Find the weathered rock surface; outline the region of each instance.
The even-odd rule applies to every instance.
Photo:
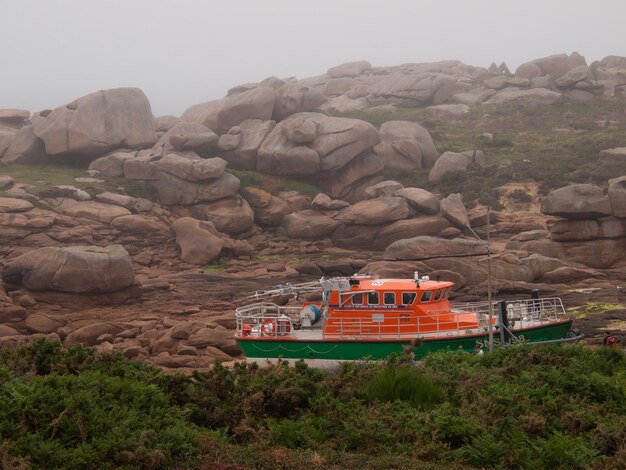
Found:
[[[371,64],[367,61],[356,61],[342,64],[328,69],[327,74],[331,77],[355,77],[360,75],[366,71],[372,68]]]
[[[128,253],[121,245],[111,245],[104,248],[95,246],[53,247],[40,248],[29,252],[9,262],[2,271],[2,278],[5,284],[20,285],[32,291],[56,291],[74,293],[108,293],[118,291],[131,286],[134,280],[134,273]]]
[[[363,199],[364,195],[364,190],[368,187],[381,181],[385,178],[377,175],[384,169],[384,163],[381,158],[374,154],[368,152],[354,159],[340,169],[320,174],[318,176],[320,184],[329,196],[333,198],[354,202]]]
[[[478,240],[460,239],[446,240],[428,236],[419,236],[412,238],[399,240],[393,243],[385,250],[384,257],[387,260],[423,260],[435,258],[457,257],[462,256],[484,255],[486,250],[483,244]]]
[[[162,149],[162,154],[166,155],[171,151],[193,151],[202,155],[206,155],[217,145],[218,137],[212,130],[201,124],[194,122],[180,122],[166,132],[153,147],[155,149]]]
[[[218,257],[224,245],[224,240],[219,236],[217,231],[211,222],[201,221],[188,217],[178,219],[170,226],[176,235],[176,242],[181,251],[181,259],[189,264],[203,265],[207,264]]]
[[[317,239],[329,236],[338,227],[339,222],[318,211],[310,210],[304,210],[286,215],[283,219],[282,224],[285,227],[288,237],[302,239]]]
[[[399,220],[383,227],[377,234],[372,246],[373,249],[384,250],[393,243],[399,240],[413,238],[419,236],[436,236],[442,231],[451,227],[450,223],[443,217],[439,215],[421,217],[405,220]]]
[[[620,177],[609,180],[608,195],[613,215],[619,217],[626,218],[626,176]]]
[[[600,151],[598,156],[600,161],[605,163],[620,162],[626,162],[626,147],[619,147],[617,148],[607,149]]]
[[[33,208],[33,204],[26,200],[21,199],[0,197],[0,213],[5,213],[22,212],[27,211]]]
[[[309,112],[318,110],[328,99],[316,90],[304,85],[296,83],[291,83],[284,85],[278,89],[272,117],[275,121],[280,121],[293,114],[304,112]]]
[[[419,188],[404,188],[396,191],[395,196],[402,197],[406,199],[411,207],[421,213],[430,214],[435,214],[439,212],[440,208],[440,201],[435,195],[426,190]]]
[[[469,225],[469,218],[460,193],[455,193],[440,201],[440,207],[442,215],[447,219],[455,226],[461,230],[465,230],[466,226]]]
[[[220,156],[228,162],[229,167],[245,170],[255,170],[257,165],[257,154],[262,143],[275,126],[275,121],[263,121],[256,119],[249,119],[242,122],[237,126],[231,128],[227,133],[220,136],[218,143],[218,148],[221,152]]]
[[[259,86],[223,99],[193,106],[184,112],[181,117],[184,121],[197,122],[220,134],[226,133],[231,128],[238,125],[248,119],[258,119],[264,121],[271,120],[277,93],[271,87]]]
[[[328,117],[318,113],[299,113],[291,116],[278,124],[267,137],[259,149],[257,166],[260,171],[275,174],[302,176],[313,175],[319,172],[335,170],[345,165],[358,155],[379,142],[380,138],[377,130],[369,123],[353,119]]]
[[[541,211],[547,215],[553,215],[571,219],[590,219],[597,218],[612,214],[611,204],[607,195],[604,194],[602,188],[589,184],[573,184],[553,191],[544,198],[541,205]]]
[[[562,94],[558,92],[549,90],[545,88],[534,88],[526,90],[503,90],[498,92],[484,102],[488,104],[517,103],[525,105],[529,105],[552,104],[561,98]]]
[[[550,239],[557,241],[568,241],[591,240],[599,238],[615,238],[626,237],[626,219],[620,219],[612,217],[605,217],[600,219],[590,220],[560,220],[554,223],[550,229]]]
[[[339,210],[349,206],[350,205],[348,202],[336,199],[334,200],[327,195],[323,193],[319,193],[312,201],[311,206],[313,209],[324,210]]]
[[[221,176],[212,180],[206,180],[195,182],[185,180],[169,173],[163,171],[159,171],[154,185],[159,195],[160,202],[165,205],[187,205],[213,201],[224,198],[234,196],[238,191],[240,184],[239,179],[229,173],[224,172]]]
[[[131,159],[136,155],[136,152],[113,151],[91,162],[89,166],[89,170],[95,170],[104,176],[109,177],[120,177],[124,176],[124,164],[126,160]]]
[[[129,210],[121,206],[92,201],[76,201],[72,199],[59,199],[58,210],[71,217],[87,219],[106,224],[111,223],[115,218],[132,214]]]
[[[193,217],[200,220],[211,221],[218,231],[230,234],[234,234],[244,232],[252,226],[254,219],[254,212],[246,200],[238,195],[221,199],[217,201],[197,204],[190,207],[190,211]]]
[[[556,258],[582,264],[589,267],[598,268],[608,268],[624,258],[624,253],[626,253],[626,239],[622,238],[614,239],[600,239],[585,241],[563,242],[559,242],[543,238],[544,239],[533,239],[526,241],[519,241],[512,239],[506,244],[506,248],[510,250],[524,250],[533,253],[537,253],[552,258]]]
[[[450,152],[448,151],[441,155],[436,161],[429,174],[429,182],[437,182],[441,180],[446,173],[457,172],[466,172],[469,165],[474,164],[480,166],[484,166],[485,158],[483,151],[469,151],[460,153]]]
[[[18,130],[11,138],[10,142],[2,158],[3,163],[39,164],[50,160],[44,152],[44,146],[42,142],[35,134],[33,130],[33,126],[28,126]]]
[[[149,102],[143,92],[136,88],[118,88],[100,91],[82,97],[67,105],[57,108],[44,119],[36,121],[33,125],[34,134],[43,141],[46,153],[50,155],[67,154],[78,154],[88,156],[101,155],[114,148],[144,148],[153,144],[156,140],[152,113]]]
[[[428,168],[432,167],[438,157],[438,153],[430,135],[426,129],[418,124],[413,122],[403,121],[388,121],[383,124],[380,129],[381,142],[374,147],[374,152],[382,158],[386,167],[402,169],[411,169],[424,167]]]
[[[338,219],[347,224],[358,225],[377,225],[407,218],[409,214],[408,205],[406,199],[397,197],[380,197],[359,202],[347,208],[342,210],[338,216]]]
[[[371,199],[381,197],[390,197],[395,196],[396,192],[404,188],[402,184],[396,181],[390,180],[386,181],[383,181],[374,185],[367,187],[364,192],[365,199]]]

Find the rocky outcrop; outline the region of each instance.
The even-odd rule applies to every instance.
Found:
[[[338,77],[354,77],[358,76],[371,69],[372,67],[370,63],[366,61],[356,61],[342,64],[328,69],[327,74],[331,77],[337,78]]]
[[[243,170],[255,170],[257,166],[257,154],[262,143],[275,126],[275,121],[264,121],[253,119],[249,119],[244,121],[237,126],[231,128],[227,133],[220,136],[218,143],[218,147],[221,157],[225,159],[230,167]]]
[[[410,206],[420,213],[429,214],[435,214],[439,212],[440,208],[440,201],[435,195],[421,188],[404,188],[396,191],[395,195],[406,199]]]
[[[617,262],[623,259],[626,251],[626,239],[622,238],[614,239],[598,239],[585,241],[567,242],[559,242],[545,238],[539,239],[533,239],[525,241],[519,241],[514,238],[506,244],[506,248],[512,250],[524,250],[533,253],[537,253],[552,258],[556,258],[582,264],[589,267],[596,268],[608,268],[612,266]]]
[[[134,273],[128,253],[121,245],[112,245],[104,248],[95,246],[53,247],[42,248],[31,251],[9,262],[2,271],[2,280],[7,285],[22,286],[33,291],[55,291],[73,293],[109,293],[119,291],[132,285],[134,281]]]
[[[22,212],[27,211],[33,208],[33,204],[28,201],[21,199],[0,197],[0,213],[5,213]]]
[[[558,216],[573,219],[589,219],[606,216],[612,214],[611,204],[607,195],[604,194],[602,188],[588,184],[576,184],[563,187],[553,191],[546,196],[542,201],[541,210],[544,214]]]
[[[0,129],[4,128],[11,129],[19,129],[25,126],[30,124],[29,118],[30,116],[30,111],[21,109],[0,109]],[[2,152],[0,150],[0,157]]]
[[[278,89],[273,112],[272,117],[276,122],[284,119],[293,114],[304,112],[316,111],[328,100],[325,96],[316,90],[306,85],[295,83],[290,83],[284,85]]]
[[[467,239],[459,239],[447,240],[434,237],[424,236],[419,236],[412,238],[399,240],[389,245],[385,251],[384,256],[386,260],[425,260],[435,258],[440,258],[464,256],[482,255],[486,255],[486,248],[480,241]]]
[[[247,231],[252,227],[254,219],[254,213],[247,201],[238,195],[221,199],[213,202],[201,203],[189,207],[192,216],[197,219],[212,222],[217,230],[229,234],[235,234]]]
[[[181,259],[189,264],[206,265],[218,257],[224,245],[224,240],[219,235],[215,227],[211,222],[201,221],[187,217],[179,219],[170,226],[176,235],[176,242],[181,251]]]
[[[289,206],[284,200],[258,188],[248,187],[241,190],[241,194],[248,202],[254,212],[254,221],[261,226],[276,226],[280,225],[284,217],[292,211]]]
[[[444,153],[438,158],[429,174],[429,182],[437,182],[441,180],[446,173],[462,172],[466,172],[470,163],[479,166],[484,166],[485,162],[485,157],[484,152],[477,150],[458,153],[448,151]]]
[[[398,220],[407,218],[409,214],[408,205],[406,199],[398,197],[380,197],[359,202],[341,211],[338,216],[338,219],[347,224],[356,225],[378,225],[391,222]]]
[[[43,142],[34,134],[33,126],[27,126],[20,129],[9,138],[5,137],[5,142],[9,142],[8,146],[4,152],[2,159],[2,163],[40,164],[50,160],[45,153]]]
[[[384,180],[384,178],[378,174],[384,169],[384,162],[376,155],[367,151],[365,154],[360,155],[339,169],[318,175],[318,179],[323,189],[333,198],[354,202],[358,201],[364,198],[364,192],[366,188]]]
[[[36,121],[33,125],[33,132],[43,143],[47,155],[78,154],[89,157],[103,154],[114,148],[146,148],[156,141],[153,119],[149,102],[143,92],[136,88],[119,88],[96,92],[82,97],[67,105],[56,108],[46,118]]]
[[[377,144],[373,149],[376,154],[381,157],[386,167],[407,170],[424,167],[428,168],[432,167],[438,157],[438,153],[428,131],[417,123],[404,121],[388,121],[383,124],[380,129],[381,143]]]
[[[165,155],[171,151],[192,151],[200,155],[208,155],[211,150],[217,145],[218,137],[212,130],[201,124],[193,122],[180,122],[165,132],[153,147],[153,149],[158,150],[160,154]]]
[[[259,86],[220,100],[208,102],[193,106],[184,112],[181,117],[184,121],[200,123],[218,134],[226,133],[230,129],[248,119],[256,119],[267,121],[272,119],[276,96],[275,90],[270,87]]]
[[[213,175],[217,173],[215,169],[204,171],[206,166],[215,166],[206,164],[207,160],[198,160],[199,165],[183,163],[184,168],[190,167],[191,175],[186,179],[177,176],[172,172],[186,173],[188,170],[180,170],[157,171],[154,185],[158,192],[161,203],[167,205],[187,205],[215,201],[220,199],[234,196],[238,191],[240,184],[239,179],[225,171],[218,176],[207,176],[204,180],[202,175]]]
[[[496,93],[484,102],[490,104],[516,103],[523,105],[533,105],[552,104],[559,100],[562,96],[561,93],[544,88],[532,88],[534,89],[522,90],[503,90]]]
[[[298,113],[280,122],[266,138],[258,152],[257,168],[263,172],[282,175],[307,176],[327,171],[334,171],[344,166],[358,155],[379,142],[380,138],[377,130],[369,123],[353,119],[328,117],[318,113]]]
[[[613,215],[617,217],[626,218],[626,176],[620,177],[609,180],[608,195]]]
[[[286,231],[288,237],[302,239],[310,239],[314,240],[330,236],[334,230],[338,227],[339,222],[320,212],[312,210],[304,210],[286,215],[283,219],[282,224]]]
[[[469,218],[460,193],[455,193],[440,201],[441,214],[455,226],[461,230],[464,230],[469,224]]]

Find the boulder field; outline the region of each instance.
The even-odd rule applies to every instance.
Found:
[[[405,107],[426,106],[429,118],[461,120],[475,104],[549,105],[560,100],[586,100],[621,93],[626,85],[626,61],[611,56],[588,66],[582,55],[553,55],[523,64],[512,74],[505,65],[487,70],[452,61],[381,68],[362,61],[339,65],[316,77],[265,80],[232,88],[224,98],[192,106],[179,116],[154,116],[142,90],[127,87],[95,92],[48,111],[0,110],[0,180],[0,345],[12,346],[36,337],[49,337],[69,345],[81,343],[148,361],[165,368],[202,368],[238,357],[240,353],[232,337],[234,309],[246,293],[276,284],[358,272],[384,276],[412,276],[414,271],[455,281],[457,300],[475,300],[487,291],[486,247],[474,234],[486,239],[488,223],[494,256],[491,277],[498,292],[523,296],[533,289],[573,296],[580,303],[609,290],[614,303],[624,302],[620,289],[626,260],[626,176],[617,175],[606,184],[571,184],[543,196],[540,211],[488,212],[479,206],[468,209],[460,192],[439,192],[401,184],[391,176],[420,170],[434,187],[447,176],[486,166],[490,151],[469,147],[440,153],[425,123],[393,119],[378,125],[356,117],[361,110],[389,113]],[[72,165],[87,172],[64,182],[24,180],[14,165]],[[600,151],[598,162],[624,161],[624,146]],[[284,178],[300,183],[296,190],[271,186]],[[142,188],[141,195],[125,188]]]

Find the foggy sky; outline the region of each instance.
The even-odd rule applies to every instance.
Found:
[[[190,105],[224,96],[229,88],[242,83],[259,81],[269,76],[302,78],[323,73],[330,67],[347,61],[368,60],[375,66],[454,59],[473,65],[488,67],[491,62],[505,61],[512,71],[522,62],[556,53],[577,51],[586,57],[588,63],[608,55],[626,55],[626,2],[619,0],[599,0],[580,2],[557,0],[496,1],[492,0],[422,0],[404,1],[382,0],[255,0],[220,1],[198,0],[0,0],[0,108],[22,108],[34,111],[58,106],[96,90],[124,86],[139,86],[149,98],[155,115],[180,114]]]

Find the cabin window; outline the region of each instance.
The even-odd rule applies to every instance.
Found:
[[[394,305],[395,303],[395,293],[393,292],[385,292],[383,297],[385,306],[386,305]]]
[[[432,297],[432,291],[424,291],[421,296],[420,301],[421,303],[425,303],[430,302],[430,301]]]
[[[363,303],[363,294],[354,294],[352,297],[352,304],[355,305],[362,305]]]
[[[446,288],[445,290],[444,288],[442,299],[447,299],[449,297],[450,289],[451,288]]]
[[[414,301],[417,295],[415,292],[403,292],[402,295],[402,304],[407,306],[413,304]]]
[[[378,292],[372,292],[368,293],[368,304],[373,305],[378,305],[380,302],[379,296]]]
[[[435,293],[433,301],[434,300],[435,302],[440,300],[442,294],[442,290],[440,289],[438,289]]]

